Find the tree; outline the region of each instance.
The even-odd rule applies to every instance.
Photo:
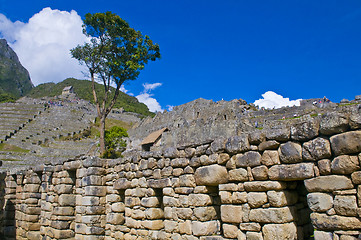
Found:
[[[83,26],[83,33],[91,40],[89,42],[70,50],[73,57],[88,68],[92,85],[92,91],[97,110],[97,115],[100,122],[99,130],[100,132],[100,150],[103,155],[105,151],[105,143],[104,139],[105,133],[105,120],[114,105],[119,93],[119,89],[124,82],[130,80],[135,80],[149,60],[154,61],[160,57],[159,47],[158,44],[154,44],[148,36],[143,36],[140,31],[137,31],[130,27],[128,23],[117,15],[110,12],[103,13],[87,14],[86,13]],[[104,86],[104,97],[99,99],[95,90],[95,81],[101,82]],[[111,94],[110,89],[111,84],[115,85],[115,92]]]

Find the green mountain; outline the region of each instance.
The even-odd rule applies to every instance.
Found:
[[[33,87],[28,71],[22,66],[16,54],[10,47],[5,39],[0,39],[0,99],[4,98],[5,96],[9,96],[9,98],[13,97],[14,98],[18,98],[27,94]]]
[[[74,91],[79,98],[90,101],[90,102],[94,103],[92,92],[91,81],[85,80],[78,80],[73,78],[69,78],[65,80],[56,84],[54,83],[47,83],[41,84],[33,88],[26,96],[34,98],[48,97],[52,97],[56,96],[61,95],[63,89],[67,86],[73,86]],[[154,116],[155,114],[149,111],[148,107],[144,104],[139,102],[135,97],[128,95],[122,92],[120,92],[115,105],[114,104],[114,108],[123,108],[125,111],[138,113],[147,116]],[[99,97],[99,99],[102,99],[104,95],[103,85],[96,83],[95,87]],[[112,88],[112,92],[115,92],[115,88]]]

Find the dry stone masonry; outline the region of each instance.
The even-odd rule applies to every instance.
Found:
[[[360,239],[361,233],[361,111],[359,103],[315,115],[311,111],[299,118],[280,120],[274,119],[263,124],[263,129],[254,127],[249,131],[230,133],[220,128],[217,134],[196,143],[193,137],[189,145],[184,145],[188,141],[174,142],[164,141],[146,151],[135,147],[124,152],[123,158],[107,160],[88,156],[34,166],[25,171],[0,175],[1,184],[2,229],[3,239],[36,239],[49,240],[56,239],[103,240],[130,239],[219,240],[224,239],[259,240],[290,239],[343,240]],[[170,130],[163,138],[184,139],[180,135],[185,129],[178,131],[168,126]],[[229,121],[222,114],[223,118],[214,121]],[[225,122],[216,126],[228,126]]]

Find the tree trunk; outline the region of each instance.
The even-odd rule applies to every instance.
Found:
[[[100,143],[100,154],[102,155],[104,154],[106,149],[105,146],[105,122],[106,116],[103,114],[100,119],[100,123],[99,127],[100,137],[99,141]]]

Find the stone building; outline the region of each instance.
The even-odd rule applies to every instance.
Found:
[[[72,86],[69,86],[65,87],[62,91],[62,95],[64,95],[73,94],[74,92],[74,90]]]
[[[88,156],[56,162],[46,162],[22,172],[1,174],[3,206],[2,231],[5,239],[102,239],[106,240],[125,239],[187,239],[214,240],[229,239],[252,240],[294,239],[339,240],[360,239],[361,229],[361,107],[357,104],[338,108],[320,115],[309,112],[298,119],[266,121],[262,128],[254,128],[244,132],[234,131],[231,136],[226,129],[220,128],[218,134],[213,134],[208,138],[203,138],[204,129],[196,132],[201,134],[197,143],[194,133],[170,126],[169,132],[160,131],[152,136],[153,129],[138,141],[140,148],[135,147],[127,150],[120,159],[104,159]],[[202,123],[204,128],[211,126],[231,126],[224,122],[233,120],[223,114],[221,118],[215,117],[212,125]],[[161,136],[162,144],[142,150],[141,145],[154,143]],[[184,121],[187,127],[198,126],[197,113],[192,120]],[[170,144],[167,139],[182,139]],[[268,120],[275,118],[271,112]],[[192,141],[185,141],[189,135]]]

